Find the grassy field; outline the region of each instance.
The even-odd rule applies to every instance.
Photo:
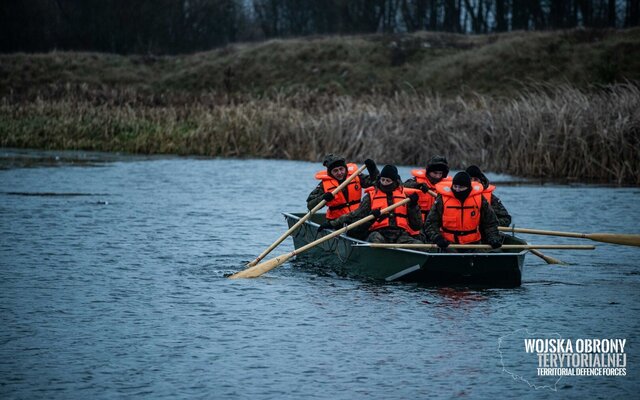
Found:
[[[640,29],[624,30],[581,30],[476,36],[429,33],[390,36],[324,37],[235,45],[203,53],[174,57],[130,56],[84,53],[14,54],[0,55],[0,146],[57,149],[73,149],[243,157],[262,157],[319,160],[325,152],[338,152],[358,161],[370,157],[379,161],[420,165],[434,153],[446,154],[455,168],[477,163],[488,170],[540,178],[639,184],[640,154]]]

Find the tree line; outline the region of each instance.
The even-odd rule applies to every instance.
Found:
[[[591,28],[624,28],[640,25],[640,0],[9,0],[0,2],[0,52],[40,52],[54,50],[98,51],[116,53],[175,54],[206,50],[232,43],[287,37],[335,34],[397,33],[423,30],[478,34],[519,30],[542,30],[580,27]]]

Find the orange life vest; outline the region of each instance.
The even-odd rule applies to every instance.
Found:
[[[490,205],[491,205],[492,192],[494,191],[496,187],[493,185],[488,185],[488,186],[482,193],[485,198]]]
[[[472,183],[472,191],[462,204],[454,195],[451,188],[451,184],[447,185],[437,185],[443,201],[443,209],[441,233],[446,240],[452,243],[466,244],[481,241],[480,224],[480,212],[482,203],[483,189],[482,185],[478,183]]]
[[[391,198],[387,197],[387,193],[385,193],[372,186],[364,190],[369,194],[371,202],[371,209],[383,209],[403,200],[410,194],[420,192],[419,190],[399,187],[391,193]],[[391,226],[390,219],[395,216],[396,226],[405,230],[411,235],[416,235],[420,233],[419,230],[415,230],[411,228],[409,222],[407,205],[405,204],[396,208],[382,218],[381,221],[375,221],[368,230],[372,231]]]
[[[356,176],[346,187],[347,191],[347,196],[345,199],[344,189],[337,193],[333,199],[327,202],[328,210],[326,213],[326,220],[333,220],[358,208],[361,200],[362,192],[361,188],[360,177]],[[322,181],[323,189],[325,193],[331,192],[337,188],[340,184],[338,180],[329,175],[325,169],[315,174],[315,178]],[[345,179],[357,171],[358,167],[356,164],[350,163],[347,166],[347,175]]]
[[[424,222],[429,211],[433,205],[435,201],[435,197],[428,193],[424,193],[419,190],[418,192],[419,198],[418,203],[420,207],[422,215],[423,222]],[[417,183],[421,184],[423,183],[427,185],[429,189],[435,192],[437,191],[436,186],[431,183],[427,176],[426,169],[414,169],[410,172],[415,178]],[[449,183],[453,180],[451,176],[448,176],[444,178],[438,183]]]

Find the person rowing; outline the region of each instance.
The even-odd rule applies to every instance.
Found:
[[[470,175],[472,182],[481,183],[483,187],[483,195],[495,212],[498,222],[498,226],[509,226],[512,221],[512,217],[504,206],[500,199],[495,195],[494,191],[496,187],[490,183],[488,179],[478,166],[474,165],[470,165],[465,171]]]
[[[386,165],[379,174],[374,186],[367,188],[360,205],[357,209],[334,220],[328,221],[319,226],[318,231],[320,232],[326,229],[335,229],[361,219],[370,214],[374,216],[376,220],[368,226],[368,235],[366,240],[373,243],[423,243],[412,236],[420,232],[422,221],[418,200],[418,190],[404,188],[396,167],[392,165]],[[400,206],[388,214],[381,214],[381,210],[408,198],[410,199],[408,204]]]
[[[362,189],[373,185],[379,172],[374,161],[368,158],[365,162],[369,175],[363,175],[355,177],[349,184],[334,196],[332,192],[351,175],[355,173],[358,169],[358,165],[351,163],[347,164],[344,158],[333,154],[329,154],[324,158],[323,165],[327,169],[319,171],[315,174],[315,178],[321,181],[309,195],[307,199],[307,206],[310,211],[324,199],[328,208],[326,215],[327,220],[333,220],[343,215],[355,210],[359,207],[362,195]]]
[[[498,230],[498,223],[495,213],[483,195],[483,186],[477,183],[473,184],[470,176],[467,172],[463,171],[456,174],[450,183],[442,182],[437,185],[438,195],[431,210],[427,216],[424,226],[424,232],[428,242],[437,244],[440,249],[446,249],[451,243],[462,244],[470,244],[487,243],[494,249],[501,248],[502,240]]]
[[[411,171],[413,177],[403,182],[406,188],[420,189],[418,202],[421,210],[423,221],[424,221],[434,203],[435,199],[428,191],[436,192],[436,185],[442,182],[450,182],[452,178],[448,176],[449,168],[446,157],[442,156],[434,156],[429,161],[425,169],[415,169]]]

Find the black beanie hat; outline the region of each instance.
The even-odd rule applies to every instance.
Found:
[[[380,173],[376,184],[379,189],[385,193],[391,193],[399,187],[400,183],[400,177],[398,171],[396,167],[392,165],[385,165]],[[392,180],[394,182],[388,185],[382,185],[380,182],[380,178],[384,177]]]
[[[455,185],[464,186],[468,188],[464,191],[459,192],[452,189],[452,192],[456,198],[462,202],[466,199],[471,192],[471,178],[469,174],[465,171],[461,171],[456,174],[453,178],[452,182],[452,186]]]
[[[397,168],[395,166],[391,165],[385,165],[379,175],[381,177],[383,177],[391,179],[395,181],[400,179]]]
[[[471,179],[470,175],[466,172],[465,171],[461,171],[456,174],[453,178],[452,185],[456,185],[470,187],[471,185]]]
[[[426,169],[427,173],[433,171],[443,171],[445,177],[449,173],[449,169],[448,164],[446,157],[442,156],[434,156],[428,161]]]
[[[466,172],[469,174],[471,178],[475,178],[479,179],[485,189],[488,187],[489,183],[488,179],[483,173],[479,167],[475,165],[470,165],[472,166],[467,167]]]
[[[347,168],[347,165],[345,159],[341,157],[337,156],[333,154],[329,154],[327,155],[326,155],[323,161],[323,165],[327,168],[327,172],[330,176],[331,174],[331,170],[339,166],[343,166],[343,167]]]

